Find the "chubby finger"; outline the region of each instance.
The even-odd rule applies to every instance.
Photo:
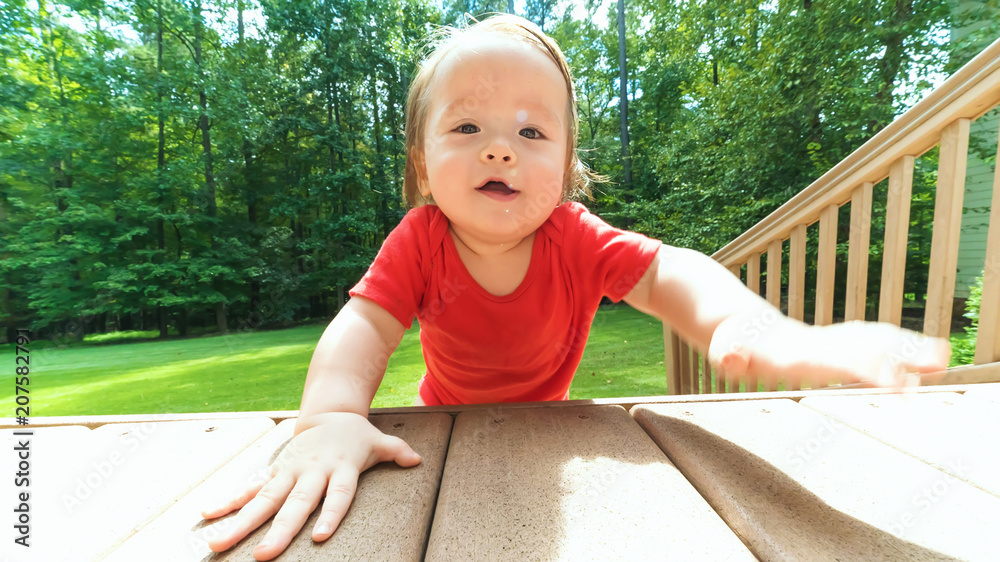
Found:
[[[272,479],[260,490],[258,494],[245,505],[233,519],[232,523],[228,528],[228,533],[224,533],[217,537],[207,537],[209,548],[216,552],[227,550],[265,522],[278,511],[291,490],[295,482],[294,478],[289,475],[282,475]]]
[[[376,448],[376,456],[378,462],[394,461],[400,466],[405,467],[415,466],[421,462],[421,457],[403,440],[397,436],[384,435],[380,440]]]
[[[892,352],[882,358],[880,371],[874,382],[879,386],[891,387],[899,391],[920,385],[922,381],[932,382],[945,374],[951,354],[950,342],[942,338],[929,337],[919,333],[894,327],[896,337]]]
[[[904,365],[908,370],[923,373],[933,373],[947,369],[951,355],[951,346],[949,341],[943,338],[931,337],[915,334],[916,338],[912,343],[913,348],[912,359],[907,358],[904,354]]]
[[[267,481],[255,482],[249,486],[240,494],[228,499],[218,500],[205,507],[201,510],[202,517],[207,520],[217,518],[227,514],[234,510],[242,507],[254,497],[266,485]]]
[[[351,467],[345,467],[332,473],[327,487],[326,495],[320,515],[313,529],[312,536],[313,540],[320,541],[328,539],[339,526],[351,504],[356,492],[359,472]]]
[[[727,349],[723,350],[717,349],[710,349],[709,357],[711,362],[716,366],[723,376],[725,378],[733,381],[737,381],[745,377],[748,371],[750,362],[749,351],[739,344],[733,344]]]
[[[254,548],[253,553],[256,560],[264,561],[270,560],[282,553],[294,537],[302,528],[308,518],[318,505],[324,493],[327,483],[325,476],[321,472],[311,471],[302,474],[284,501],[284,505],[280,509],[261,543]]]

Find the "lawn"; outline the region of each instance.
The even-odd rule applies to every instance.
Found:
[[[30,417],[78,415],[290,410],[298,409],[305,376],[314,347],[325,327],[325,323],[280,330],[156,341],[155,332],[114,334],[89,337],[87,341],[66,348],[44,347],[45,342],[30,343]],[[625,305],[602,306],[595,319],[583,358],[570,390],[570,399],[661,395],[666,393],[661,323]],[[373,407],[412,406],[424,368],[419,341],[419,328],[415,322],[391,358],[385,378],[376,395]],[[0,363],[11,376],[0,392],[0,403],[9,405],[4,417],[14,416],[14,345],[0,345]]]
[[[66,348],[43,347],[41,343],[30,344],[30,417],[45,416],[234,411],[297,410],[310,357],[326,324],[318,324],[282,330],[210,336],[162,341],[134,341],[154,334],[146,333],[99,336]],[[599,311],[579,371],[571,389],[570,398],[587,398],[662,394],[665,390],[661,325],[649,317],[626,306],[606,306]],[[419,329],[416,324],[406,334],[389,363],[388,371],[374,400],[373,407],[408,406],[414,402],[418,382],[424,370],[419,341]],[[0,365],[8,365],[13,375],[14,345],[0,345]],[[14,409],[14,384],[7,384],[0,393],[0,401],[9,405],[10,417]],[[108,343],[128,337],[131,343]]]

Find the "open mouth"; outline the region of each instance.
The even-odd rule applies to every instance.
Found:
[[[517,192],[504,183],[497,181],[488,181],[482,186],[476,189],[480,191],[494,193],[501,195],[509,195]]]

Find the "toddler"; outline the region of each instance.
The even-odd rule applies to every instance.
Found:
[[[504,15],[444,34],[413,80],[406,107],[406,167],[403,193],[410,211],[388,237],[366,275],[350,292],[352,298],[323,333],[310,364],[293,440],[271,469],[271,480],[202,515],[210,519],[242,507],[227,535],[210,540],[212,550],[226,550],[277,513],[263,541],[253,550],[257,560],[269,560],[282,552],[322,500],[323,508],[311,536],[318,542],[332,536],[353,499],[359,474],[380,461],[394,461],[404,467],[418,464],[421,457],[399,438],[381,434],[366,419],[389,357],[416,315],[427,371],[419,385],[418,405],[565,400],[602,296],[625,302],[663,321],[708,354],[713,364],[733,380],[748,374],[794,381],[805,372],[814,384],[833,379],[899,387],[908,372],[933,372],[947,367],[948,344],[888,325],[858,322],[816,328],[786,318],[715,261],[697,252],[667,246],[641,235],[613,228],[572,200],[588,194],[593,176],[577,158],[577,117],[572,79],[561,49],[536,26],[521,18]]]

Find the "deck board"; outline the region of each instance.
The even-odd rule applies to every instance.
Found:
[[[964,392],[963,396],[996,403],[1000,403],[1000,383],[983,383],[981,384],[972,385]]]
[[[589,406],[542,409],[495,409],[463,412],[457,416],[425,560],[605,560],[619,557],[635,560],[679,559],[704,560],[754,560],[748,550],[620,406]]]
[[[41,560],[92,560],[100,557],[165,510],[170,504],[275,424],[269,418],[173,422],[159,424],[109,424],[90,431],[85,428],[37,428],[32,440],[32,469],[40,477],[32,482],[33,544],[30,558]],[[57,431],[63,432],[57,439],[48,438]]]
[[[422,464],[411,468],[402,468],[392,463],[382,463],[361,474],[355,499],[340,527],[329,540],[319,543],[312,542],[311,533],[322,506],[311,515],[300,532],[279,559],[284,560],[369,560],[418,561],[422,558],[434,508],[436,493],[441,477],[453,419],[448,414],[394,414],[369,416],[372,424],[384,433],[400,437],[422,456]],[[218,558],[224,560],[252,560],[252,550],[262,540],[270,521],[234,548]]]
[[[988,443],[1000,444],[1000,407],[953,393],[938,394],[837,397],[811,397],[803,399],[799,403],[838,420],[868,435],[995,495],[1000,496],[1000,449],[994,446],[981,446]]]
[[[202,508],[255,482],[260,482],[268,477],[267,464],[278,448],[291,437],[295,420],[286,420],[265,433],[217,471],[209,475],[202,483],[172,506],[154,521],[144,527],[104,559],[108,561],[127,562],[144,559],[156,552],[158,560],[170,561],[210,559],[213,555],[202,535],[207,524],[201,517]],[[214,521],[223,521],[222,527],[214,528],[215,533],[225,529],[225,521],[232,518],[228,517]]]
[[[408,414],[372,415],[369,420],[383,432],[403,438],[422,456],[422,463],[415,468],[401,468],[391,462],[377,465],[361,475],[355,499],[340,527],[329,540],[315,544],[310,537],[321,507],[320,505],[278,560],[347,560],[351,559],[420,560],[424,550],[452,421],[448,414],[433,414]],[[210,551],[204,538],[205,534],[222,532],[235,514],[208,522],[202,520],[199,509],[222,495],[231,482],[248,482],[254,478],[266,477],[268,464],[291,437],[295,420],[286,420],[238,457],[214,474],[155,522],[107,559],[124,562],[140,559],[143,553],[157,552],[157,560],[193,561],[198,560],[248,560],[270,526],[270,520],[228,551],[216,554]]]
[[[947,560],[955,558],[990,560],[1000,549],[1000,538],[995,531],[1000,507],[1000,499],[791,400],[771,400],[754,402],[636,406],[632,412],[688,478],[762,560]]]

